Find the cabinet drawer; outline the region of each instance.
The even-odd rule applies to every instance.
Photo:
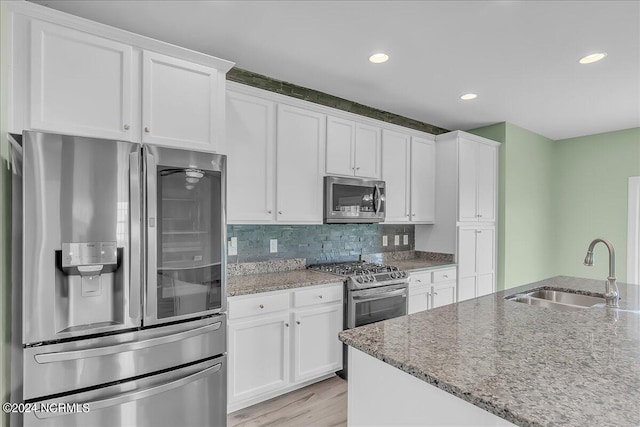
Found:
[[[423,286],[430,285],[432,282],[431,272],[423,272],[421,273],[411,273],[409,278],[410,284],[410,288],[417,286]]]
[[[228,313],[229,319],[235,319],[243,317],[251,316],[275,312],[289,309],[289,296],[288,292],[283,294],[271,295],[261,295],[244,299],[229,299],[228,306]]]
[[[433,276],[433,283],[452,281],[456,280],[456,270],[454,269],[448,269],[444,270],[440,270],[432,272]]]
[[[294,294],[294,307],[301,307],[337,301],[341,301],[343,296],[343,285],[338,286],[334,286],[317,289],[308,289],[296,291]]]

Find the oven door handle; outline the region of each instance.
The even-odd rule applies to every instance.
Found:
[[[407,289],[403,288],[401,289],[389,292],[377,293],[373,295],[366,296],[362,296],[354,295],[352,297],[354,301],[360,301],[362,302],[367,301],[371,301],[383,299],[399,295],[402,295],[406,297]]]

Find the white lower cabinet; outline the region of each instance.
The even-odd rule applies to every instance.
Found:
[[[228,413],[291,391],[325,378],[342,368],[342,345],[337,336],[343,328],[343,282],[300,289],[269,292],[229,298],[229,330]]]
[[[411,273],[409,279],[409,289],[408,314],[412,314],[418,312],[454,303],[456,302],[456,268],[447,268],[432,271]]]
[[[471,227],[465,226],[458,229],[458,262],[459,270],[458,301],[474,298],[495,292],[496,287],[495,272],[495,261],[496,257],[495,244],[495,226],[481,226]]]

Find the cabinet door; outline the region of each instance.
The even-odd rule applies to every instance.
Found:
[[[294,316],[295,321],[294,372],[294,381],[297,382],[324,374],[334,372],[342,368],[342,344],[338,338],[339,332],[343,330],[343,304],[333,304],[328,306],[296,312]]]
[[[229,369],[228,384],[229,394],[228,398],[230,403],[254,397],[287,386],[289,379],[290,330],[289,323],[289,312],[267,317],[260,317],[244,322],[229,322]]]
[[[476,228],[461,228],[458,229],[458,255],[457,259],[458,265],[458,277],[468,277],[476,275]]]
[[[472,276],[464,278],[460,277],[458,283],[458,289],[457,291],[458,295],[457,302],[461,302],[465,300],[471,299],[476,297],[476,276]]]
[[[351,176],[355,175],[354,144],[356,132],[355,129],[355,122],[334,117],[328,116],[327,121],[326,161],[326,173],[333,175],[344,175]]]
[[[459,208],[459,221],[477,221],[477,171],[476,148],[479,143],[461,138],[459,141],[458,163],[459,177]]]
[[[277,170],[276,175],[277,221],[285,223],[322,223],[323,219],[323,194],[322,181],[324,168],[325,116],[311,111],[280,104],[277,111]]]
[[[155,53],[146,51],[143,54],[143,72],[142,111],[143,123],[142,142],[172,146],[176,148],[195,149],[207,151],[216,151],[217,140],[224,128],[224,94],[218,94],[218,73],[216,69]]]
[[[434,222],[435,218],[435,182],[436,154],[435,142],[424,139],[413,137],[411,144],[411,221],[418,222]]]
[[[477,296],[480,296],[495,292],[495,228],[491,227],[481,228],[477,230],[477,263],[478,285]]]
[[[357,123],[355,137],[355,175],[360,177],[374,179],[380,179],[381,175],[381,129],[373,126]]]
[[[31,86],[30,128],[35,129],[77,135],[124,140],[133,140],[132,107],[132,47],[85,33],[48,23],[33,20],[31,24]]]
[[[275,165],[275,105],[271,102],[262,99],[233,92],[227,92],[227,104],[226,108],[227,124],[226,150],[227,156],[227,210],[229,223],[257,223],[272,222],[275,217],[274,209]]]
[[[454,303],[456,302],[456,282],[447,282],[445,283],[441,283],[434,285],[432,290],[433,294],[432,305],[430,308],[434,308]]]
[[[418,312],[426,310],[430,308],[430,287],[421,287],[412,292],[412,291],[409,292],[408,301],[408,314],[412,314]]]
[[[383,132],[383,154],[382,177],[385,182],[386,187],[386,191],[385,195],[386,199],[386,217],[385,222],[407,222],[410,220],[409,203],[409,195],[410,137],[411,136],[385,129]]]
[[[478,202],[478,221],[494,222],[496,218],[495,212],[496,208],[497,174],[497,147],[479,143],[476,147],[477,153],[477,160]]]

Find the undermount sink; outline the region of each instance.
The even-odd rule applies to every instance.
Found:
[[[558,290],[550,289],[540,289],[508,296],[505,299],[530,305],[544,307],[562,311],[580,311],[592,307],[605,304],[605,299],[600,297],[593,296]]]

